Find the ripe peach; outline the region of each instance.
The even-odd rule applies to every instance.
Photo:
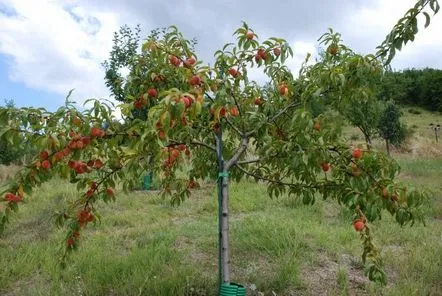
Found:
[[[354,229],[359,232],[363,230],[365,228],[365,224],[362,220],[358,219],[353,222]]]
[[[247,31],[246,37],[248,40],[252,40],[254,37],[254,33],[249,31],[248,33]]]

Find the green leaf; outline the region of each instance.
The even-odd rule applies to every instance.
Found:
[[[423,12],[424,16],[426,17],[425,28],[427,28],[430,24],[430,17],[428,13],[427,12]]]

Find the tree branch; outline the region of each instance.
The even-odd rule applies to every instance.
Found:
[[[308,184],[298,183],[289,183],[278,180],[271,179],[266,177],[255,174],[245,169],[237,163],[237,164],[234,165],[241,171],[245,174],[251,177],[267,182],[281,185],[291,187],[295,187],[314,188],[318,188],[326,186],[331,187],[336,187],[340,185],[336,183],[328,181],[327,183]]]
[[[249,140],[247,137],[243,137],[240,145],[235,152],[231,159],[230,159],[225,163],[224,168],[226,170],[230,169],[232,166],[236,164],[239,158],[246,149],[247,149]]]
[[[301,103],[299,102],[293,102],[293,103],[287,106],[281,110],[268,121],[274,121],[290,109],[301,105]]]
[[[243,132],[237,127],[226,117],[224,117],[224,119],[233,130],[234,130],[242,137],[244,136],[244,132]]]
[[[247,160],[237,161],[236,163],[237,165],[241,165],[253,163],[259,162],[261,160],[258,158],[256,159]]]

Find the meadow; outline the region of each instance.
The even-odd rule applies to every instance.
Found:
[[[401,179],[411,185],[427,190],[429,198],[425,206],[426,224],[401,227],[385,212],[382,220],[372,225],[376,244],[380,247],[388,276],[387,287],[370,283],[364,275],[360,254],[362,249],[358,235],[353,229],[351,213],[333,202],[319,197],[313,206],[304,206],[297,198],[283,196],[277,199],[269,199],[265,185],[246,180],[231,185],[231,235],[233,280],[247,286],[250,295],[442,295],[442,143],[436,144],[427,123],[441,121],[441,114],[431,113],[411,114],[404,109],[406,124],[414,129],[413,137],[400,149],[393,149],[392,156],[402,165]],[[100,204],[102,221],[87,228],[82,234],[81,248],[72,255],[66,268],[62,270],[58,264],[59,247],[63,244],[64,230],[55,228],[52,218],[53,213],[77,196],[75,187],[61,180],[54,180],[43,185],[13,219],[0,241],[0,295],[216,295],[217,279],[217,212],[216,189],[214,183],[207,182],[179,207],[172,206],[154,191],[137,191],[126,194],[118,191],[116,203]],[[3,166],[0,170],[0,182],[4,182],[17,168]],[[362,138],[355,129],[348,129],[345,134],[358,143]],[[377,140],[374,147],[384,149],[383,143]]]

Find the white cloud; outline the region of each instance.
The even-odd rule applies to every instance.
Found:
[[[91,13],[82,7],[66,6],[67,2],[43,0],[36,1],[0,0],[0,2],[15,11],[16,15],[8,16],[0,13],[0,53],[7,55],[11,59],[10,80],[24,83],[26,87],[54,92],[60,95],[61,101],[70,89],[75,88],[73,97],[77,102],[81,102],[90,97],[107,97],[108,93],[103,80],[104,72],[100,63],[105,60],[112,45],[112,33],[118,29],[118,19],[115,14],[105,13]]]
[[[79,102],[91,97],[108,97],[108,91],[104,84],[104,72],[100,64],[107,58],[112,45],[113,32],[117,31],[121,24],[126,23],[133,25],[139,22],[146,33],[153,28],[177,24],[191,37],[196,36],[200,41],[197,47],[200,57],[207,61],[213,59],[213,52],[227,42],[233,41],[232,32],[242,19],[251,18],[249,25],[255,28],[262,39],[273,35],[287,38],[293,47],[295,56],[286,63],[296,76],[307,53],[312,53],[312,61],[317,54],[316,39],[329,26],[342,33],[344,41],[357,51],[364,53],[373,52],[398,19],[414,4],[415,0],[401,0],[389,1],[379,0],[355,2],[350,0],[336,0],[333,5],[328,2],[312,3],[286,1],[291,11],[283,10],[277,17],[266,13],[270,7],[251,5],[252,1],[237,2],[231,1],[204,2],[197,4],[189,0],[178,2],[171,2],[136,0],[125,2],[118,0],[101,1],[93,0],[0,0],[0,53],[9,56],[10,66],[8,70],[10,79],[22,83],[27,87],[53,92],[60,95],[60,103],[71,88],[76,88],[73,98]],[[442,29],[442,16],[436,15],[432,20],[430,28],[420,31],[415,42],[408,45],[397,56],[393,63],[396,68],[429,66],[442,68],[442,61],[439,57],[442,47],[442,38],[437,37]],[[260,69],[249,72],[251,78],[261,82],[266,80]],[[315,5],[323,7],[327,13],[322,10],[315,14],[307,14]],[[235,5],[239,5],[237,9],[231,10]],[[34,106],[39,103],[30,101]],[[292,13],[294,8],[298,15]]]

